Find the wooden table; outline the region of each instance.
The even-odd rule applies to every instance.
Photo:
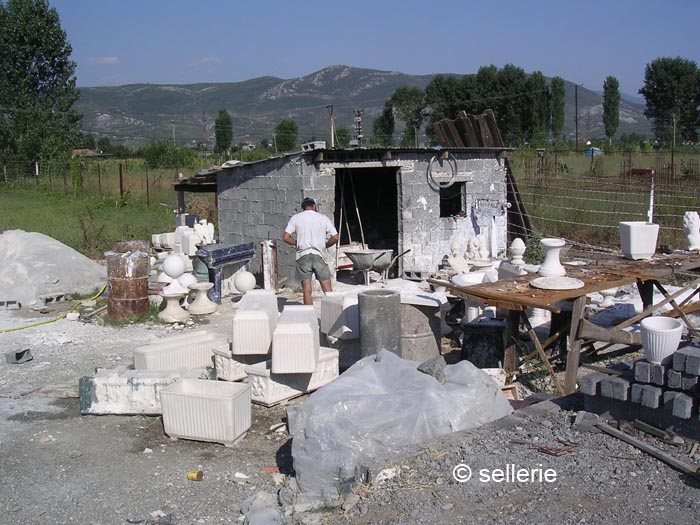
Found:
[[[454,295],[507,310],[507,344],[503,367],[511,374],[517,370],[516,336],[519,332],[519,323],[523,323],[542,361],[548,369],[557,389],[564,395],[575,392],[582,343],[587,340],[638,344],[638,336],[621,330],[652,313],[666,304],[671,304],[677,314],[694,330],[686,315],[690,299],[700,291],[700,277],[673,294],[667,292],[659,281],[673,276],[675,272],[685,272],[700,268],[700,256],[696,254],[678,253],[670,255],[660,255],[649,261],[633,261],[615,257],[590,262],[584,266],[567,266],[567,276],[579,279],[584,282],[584,287],[571,290],[544,290],[530,286],[530,281],[540,276],[531,274],[494,282],[462,287],[443,281],[428,279],[433,284],[446,286]],[[610,329],[599,328],[585,319],[587,294],[636,283],[643,302],[643,312]],[[566,326],[561,326],[543,342],[539,340],[524,311],[529,308],[542,308],[558,314],[571,309],[571,322]],[[569,340],[565,380],[563,387],[554,374],[545,352],[548,346],[568,336]],[[656,304],[652,304],[654,285],[660,290],[666,299]],[[693,293],[679,304],[674,300],[689,289]]]

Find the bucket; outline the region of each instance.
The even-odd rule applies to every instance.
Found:
[[[439,306],[432,306],[401,303],[401,357],[405,359],[422,362],[439,356],[441,345],[441,320]]]
[[[149,306],[148,297],[149,258],[147,253],[140,252],[128,253],[106,252],[105,257],[107,262],[108,292],[108,314],[111,319],[123,320],[147,314]]]

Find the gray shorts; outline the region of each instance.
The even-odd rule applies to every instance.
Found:
[[[301,281],[310,279],[313,273],[319,281],[331,280],[331,273],[329,267],[322,257],[316,254],[306,254],[296,261],[296,272],[295,276],[297,280]]]

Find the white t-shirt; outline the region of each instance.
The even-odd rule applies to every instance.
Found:
[[[325,244],[327,239],[332,236],[337,234],[337,230],[329,219],[324,215],[313,210],[305,210],[292,216],[289,221],[284,231],[290,234],[296,234],[297,245],[296,260],[310,253],[316,253],[323,257],[326,249]]]

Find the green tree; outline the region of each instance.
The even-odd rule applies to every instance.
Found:
[[[394,114],[393,107],[390,100],[387,100],[384,105],[381,115],[373,120],[372,128],[373,128],[374,141],[381,146],[388,147],[393,145],[393,135],[395,127]]]
[[[77,148],[90,149],[94,150],[96,148],[96,144],[95,139],[93,135],[89,133],[80,133],[76,145]]]
[[[644,86],[638,91],[646,100],[645,116],[653,121],[653,130],[656,139],[666,144],[671,143],[674,139],[674,130],[678,137],[684,140],[697,141],[700,122],[700,115],[698,108],[700,101],[700,74],[696,62],[679,57],[674,58],[662,57],[654,60],[646,66],[645,73]]]
[[[405,124],[405,129],[402,138],[401,145],[405,147],[415,146],[417,139],[417,132],[423,123],[424,93],[420,88],[412,86],[401,86],[395,90],[390,99],[392,105],[397,115]]]
[[[494,111],[502,137],[507,142],[513,141],[518,142],[522,141],[523,131],[523,108],[525,104],[525,96],[527,76],[524,70],[511,64],[507,64],[497,72],[495,97],[489,105]]]
[[[137,154],[144,158],[149,168],[193,168],[196,157],[196,152],[188,148],[174,146],[171,141],[162,139],[157,139],[150,142],[147,146],[140,149]]]
[[[224,109],[220,109],[215,120],[215,151],[220,154],[227,152],[230,149],[233,137],[232,121],[228,111]]]
[[[561,140],[565,117],[565,83],[562,77],[556,76],[551,79],[550,86],[550,129],[552,134],[552,138],[557,142]]]
[[[25,161],[34,161],[43,158],[67,157],[73,146],[79,142],[80,115],[71,108],[80,95],[76,86],[75,63],[69,59],[72,49],[55,9],[50,8],[46,0],[8,0],[0,5],[0,100],[0,107],[4,109],[0,115],[0,146],[5,156]]]
[[[278,150],[284,152],[292,151],[296,149],[296,145],[298,133],[298,124],[292,119],[282,119],[275,128],[275,138]]]
[[[493,104],[497,99],[499,95],[498,76],[498,68],[494,65],[480,67],[475,77],[474,104],[472,108],[472,113],[482,113],[487,109],[491,108]]]
[[[620,99],[619,84],[618,80],[613,76],[608,76],[604,82],[603,87],[603,120],[606,136],[611,144],[612,138],[615,134],[619,125],[619,119]]]
[[[351,137],[351,132],[349,128],[342,126],[335,128],[336,145],[341,148],[347,148],[349,145]]]
[[[528,76],[525,86],[527,91],[524,121],[524,129],[527,139],[541,142],[545,140],[549,127],[549,90],[544,75],[539,71],[535,71]]]

